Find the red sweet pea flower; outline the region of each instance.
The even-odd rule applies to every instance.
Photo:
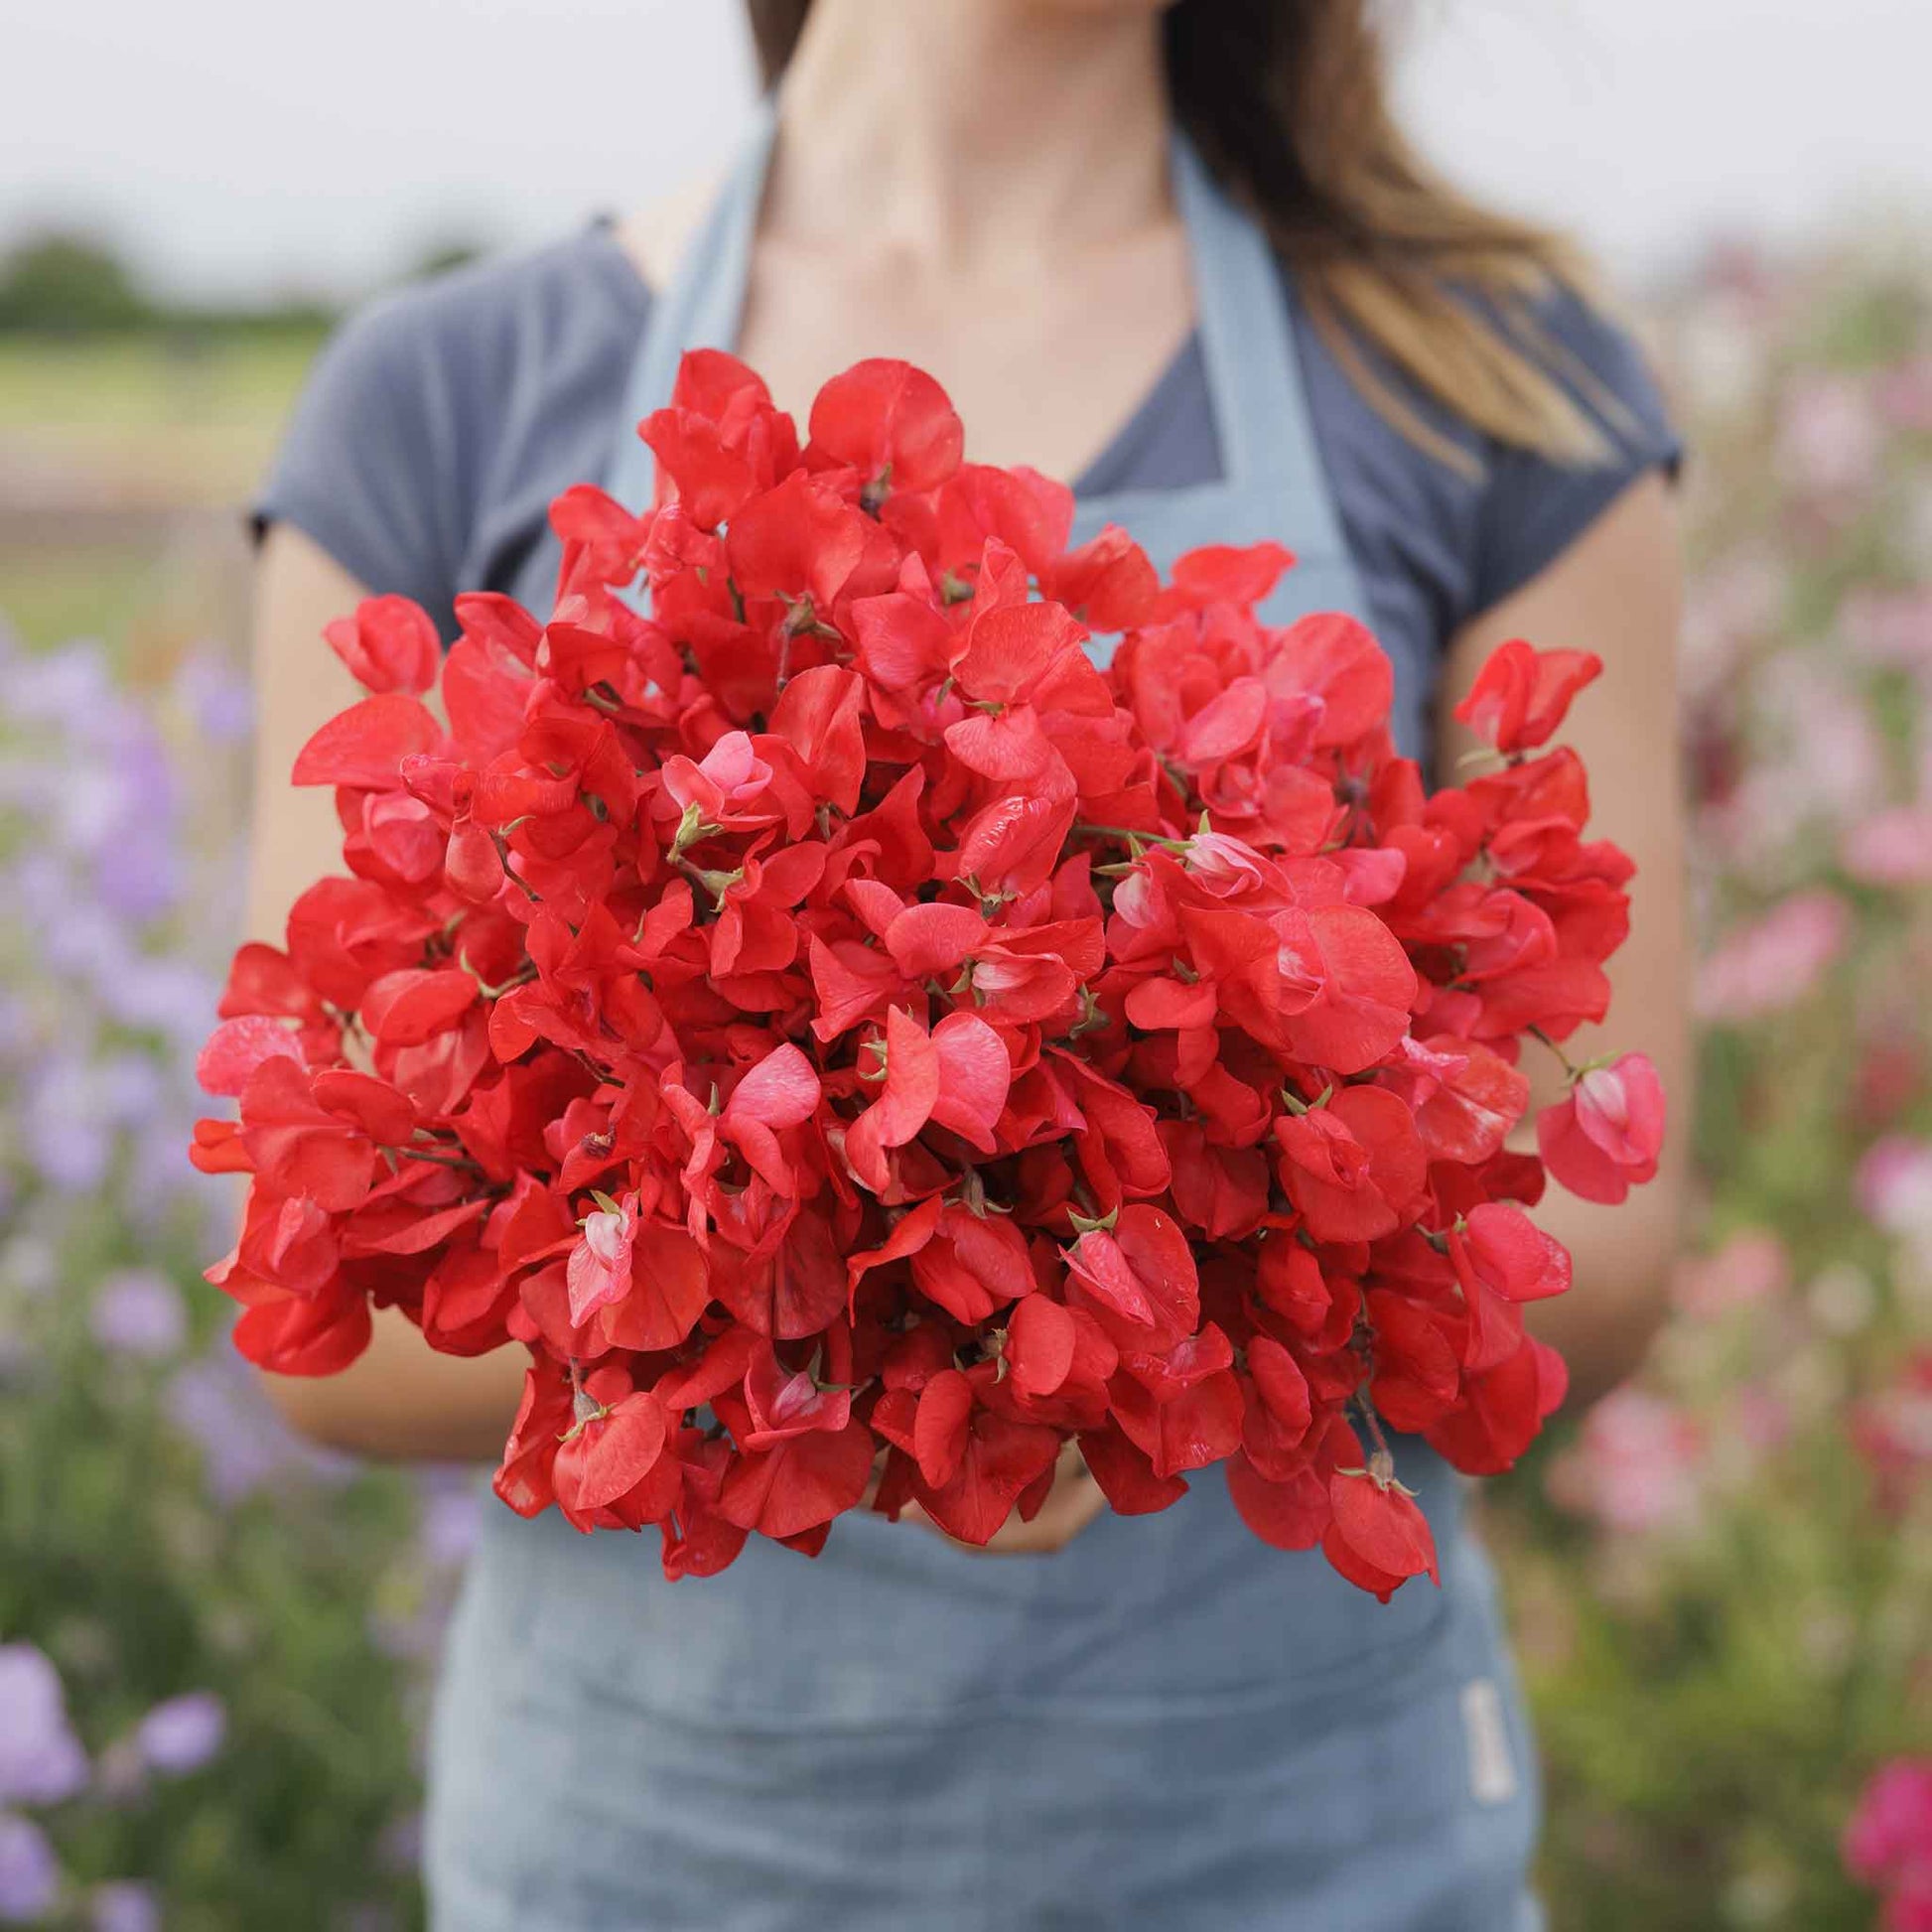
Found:
[[[1456,1409],[1425,1430],[1426,1441],[1457,1468],[1472,1475],[1499,1474],[1512,1466],[1534,1439],[1544,1420],[1562,1406],[1569,1382],[1561,1356],[1533,1336],[1524,1335],[1515,1349],[1494,1367],[1465,1378],[1463,1399]]]
[[[869,518],[799,471],[776,487],[744,507],[733,521],[726,546],[733,580],[746,598],[810,599],[814,611],[830,611],[865,555],[872,526]]]
[[[816,1431],[835,1434],[845,1431],[850,1420],[851,1390],[821,1388],[809,1372],[786,1370],[768,1346],[754,1353],[744,1380],[745,1402],[752,1427],[742,1439],[743,1448],[764,1450],[792,1438]]]
[[[1288,1040],[1297,1055],[1344,1074],[1358,1073],[1382,1060],[1405,1035],[1418,983],[1414,969],[1382,921],[1365,908],[1345,904],[1318,907],[1307,914],[1283,913],[1274,921],[1278,944],[1276,970],[1287,986],[1311,985],[1314,990],[1307,1005],[1285,1017]]]
[[[822,1088],[813,1067],[797,1047],[786,1043],[776,1048],[742,1076],[721,1116],[718,1129],[721,1139],[738,1147],[753,1170],[778,1193],[791,1194],[798,1186],[779,1137],[810,1119],[819,1104]]]
[[[1449,1231],[1448,1250],[1466,1293],[1476,1284],[1514,1303],[1544,1299],[1567,1291],[1571,1283],[1570,1256],[1560,1243],[1537,1227],[1519,1209],[1487,1201],[1471,1209],[1466,1219]]]
[[[1048,596],[1060,603],[1092,629],[1117,632],[1149,621],[1154,615],[1159,593],[1159,580],[1145,553],[1122,529],[1109,525],[1087,544],[1058,558],[1041,577]]]
[[[1151,1352],[1173,1347],[1196,1329],[1199,1317],[1198,1272],[1187,1242],[1176,1222],[1159,1210],[1138,1203],[1121,1209],[1112,1232],[1097,1228],[1081,1234],[1066,1255],[1070,1293],[1075,1293],[1119,1346]]]
[[[1540,1112],[1537,1125],[1539,1149],[1554,1175],[1567,1187],[1586,1199],[1614,1204],[1623,1200],[1630,1186],[1654,1177],[1665,1128],[1665,1097],[1656,1070],[1646,1055],[1633,1053],[1580,1075],[1567,1099]]]
[[[863,1423],[853,1422],[837,1432],[814,1430],[779,1441],[770,1450],[743,1452],[729,1467],[719,1493],[717,1512],[732,1524],[777,1539],[795,1536],[829,1522],[856,1504],[870,1478],[874,1456],[873,1437]]]
[[[1016,1387],[1024,1394],[1043,1398],[1058,1392],[1073,1371],[1080,1335],[1077,1314],[1042,1294],[1023,1298],[1012,1311],[1003,1355]]]
[[[325,639],[363,688],[370,693],[400,692],[420,695],[436,682],[441,654],[440,641],[434,621],[422,608],[407,598],[392,595],[363,600],[351,618],[335,620],[324,628]]]
[[[1293,558],[1279,543],[1198,548],[1162,581],[1124,530],[1069,551],[1072,492],[1031,472],[964,464],[959,420],[936,383],[901,362],[864,362],[820,392],[806,445],[752,369],[705,349],[640,432],[659,458],[650,505],[580,484],[551,506],[564,564],[548,621],[494,594],[459,597],[453,649],[404,599],[369,599],[328,638],[370,695],[312,736],[293,775],[334,788],[345,870],[300,894],[281,948],[240,949],[200,1070],[240,1116],[197,1124],[195,1165],[251,1177],[236,1248],[208,1274],[240,1308],[236,1346],[278,1373],[334,1373],[367,1345],[374,1306],[395,1307],[446,1353],[521,1344],[532,1366],[495,1485],[508,1506],[596,1532],[657,1524],[667,1577],[715,1575],[757,1534],[812,1557],[845,1510],[919,1508],[968,1542],[1038,1511],[1072,1443],[1117,1512],[1165,1509],[1218,1462],[1243,1521],[1272,1546],[1309,1549],[1378,1595],[1435,1567],[1428,1526],[1391,1471],[1381,1427],[1419,1432],[1464,1471],[1506,1468],[1562,1398],[1561,1360],[1523,1330],[1522,1305],[1568,1286],[1568,1258],[1530,1219],[1545,1166],[1506,1145],[1528,1102],[1520,1052],[1604,1015],[1607,959],[1627,931],[1629,861],[1587,834],[1587,776],[1570,752],[1537,755],[1594,660],[1506,645],[1462,711],[1504,765],[1433,796],[1390,741],[1391,667],[1361,624],[1331,613],[1277,629],[1255,614]],[[1609,1200],[1655,1170],[1663,1107],[1649,1062],[1634,1054],[1586,1072],[1538,1127],[1549,1168],[1579,1192]],[[1121,633],[1103,672],[1091,631]]]
[[[982,1407],[962,1412],[957,1395],[949,1390],[941,1399],[940,1410],[923,1439],[926,1450],[911,1492],[928,1515],[953,1538],[984,1546],[1002,1527],[1025,1492],[1052,1471],[1060,1440],[1051,1428],[1025,1422]],[[924,1471],[928,1457],[937,1471],[951,1470],[943,1482],[932,1481]],[[927,1416],[927,1396],[920,1396],[920,1422]]]
[[[1507,756],[1543,745],[1559,729],[1575,695],[1601,673],[1602,661],[1591,652],[1571,650],[1539,651],[1520,639],[1506,642],[1489,657],[1471,690],[1452,714],[1486,744]]]
[[[1114,1416],[1123,1431],[1148,1457],[1155,1475],[1164,1478],[1224,1460],[1240,1447],[1245,1409],[1241,1387],[1232,1371],[1233,1350],[1224,1333],[1211,1321],[1162,1354],[1123,1353],[1121,1374],[1111,1386]]]
[[[1411,1114],[1394,1095],[1375,1087],[1347,1087],[1334,1094],[1328,1103],[1276,1121],[1275,1134],[1281,1150],[1279,1169],[1282,1184],[1317,1240],[1347,1242],[1371,1240],[1395,1231],[1413,1208],[1424,1181],[1425,1159]]]
[[[1284,573],[1295,565],[1295,554],[1277,542],[1265,542],[1245,547],[1210,545],[1185,553],[1175,560],[1169,588],[1162,595],[1157,616],[1165,618],[1184,611],[1198,613],[1220,604],[1244,610],[1266,600]]]
[[[1482,1044],[1442,1035],[1422,1042],[1410,1037],[1400,1044],[1400,1066],[1383,1076],[1383,1082],[1406,1097],[1415,1111],[1418,1129],[1431,1158],[1475,1166],[1497,1153],[1528,1105],[1529,1083],[1523,1074]]]
[[[1012,1073],[1010,1057],[997,1033],[973,1013],[952,1013],[929,1034],[904,1009],[895,1008],[889,1013],[885,1039],[873,1045],[883,1083],[878,1101],[852,1125],[845,1142],[847,1161],[876,1192],[886,1185],[885,1151],[905,1146],[929,1123],[952,1130],[987,1154],[994,1150],[993,1128],[1005,1106]]]
[[[638,1490],[665,1462],[666,1424],[661,1408],[651,1391],[637,1391],[623,1396],[607,1410],[588,1397],[583,1414],[556,1450],[552,1479],[558,1501],[576,1519],[615,1508]],[[636,1520],[653,1520],[673,1503],[682,1484],[672,1469],[669,1481],[655,1484]]]
[[[240,1096],[256,1068],[269,1057],[286,1057],[302,1065],[304,1057],[300,1040],[295,1031],[264,1015],[250,1014],[226,1020],[218,1026],[204,1047],[197,1061],[197,1078],[205,1090],[213,1095]]]
[[[444,738],[434,716],[416,698],[393,689],[367,698],[318,729],[299,754],[291,776],[294,783],[379,790],[399,787],[401,764],[406,758],[436,753]]]
[[[1426,1574],[1440,1587],[1441,1579],[1433,1533],[1411,1494],[1391,1479],[1364,1470],[1336,1471],[1329,1479],[1328,1490],[1333,1519],[1323,1539],[1324,1552],[1341,1572],[1386,1601],[1396,1587],[1413,1576]]]
[[[943,390],[928,374],[902,361],[878,358],[864,361],[824,385],[811,408],[808,460],[850,467],[861,474],[867,497],[875,507],[892,491],[926,492],[947,482],[959,467],[964,431]]]
[[[1311,714],[1304,714],[1311,744],[1322,749],[1352,746],[1385,726],[1393,694],[1393,672],[1389,660],[1363,625],[1343,614],[1327,613],[1303,618],[1285,633],[1262,674],[1277,707],[1292,699],[1315,699]]]

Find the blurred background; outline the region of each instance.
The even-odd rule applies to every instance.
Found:
[[[311,1454],[283,1436],[224,1345],[219,1299],[197,1280],[227,1209],[185,1170],[193,1063],[237,920],[247,736],[244,503],[331,320],[364,293],[483,251],[534,243],[717,164],[751,98],[751,62],[730,0],[338,0],[325,19],[225,0],[76,0],[8,19],[0,174],[0,1921],[97,1928],[385,1928],[415,1925],[416,1772],[427,1678],[478,1506],[464,1475],[374,1473]],[[1906,0],[1435,0],[1405,28],[1402,90],[1423,140],[1463,181],[1582,232],[1640,308],[1693,451],[1685,482],[1695,569],[1687,647],[1702,967],[1701,1205],[1669,1328],[1644,1378],[1551,1439],[1485,1501],[1543,1732],[1551,1794],[1544,1873],[1558,1932],[1932,1926],[1932,11]]]

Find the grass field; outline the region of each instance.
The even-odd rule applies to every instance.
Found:
[[[203,343],[157,335],[82,344],[65,344],[23,339],[0,340],[0,434],[96,431],[114,434],[193,424],[224,423],[265,439],[274,432],[321,339],[293,333]]]
[[[0,341],[0,615],[31,647],[78,635],[102,637],[137,676],[142,661],[209,635],[238,647],[245,617],[244,505],[264,471],[320,338],[288,334],[202,342],[156,336],[87,344]]]

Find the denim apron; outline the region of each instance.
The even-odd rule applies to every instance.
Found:
[[[1444,1587],[1414,1580],[1385,1606],[1341,1581],[1318,1554],[1273,1551],[1241,1524],[1215,1470],[1162,1515],[1100,1519],[1052,1557],[989,1558],[867,1514],[842,1517],[816,1562],[755,1537],[725,1575],[671,1585],[660,1576],[656,1536],[578,1535],[553,1514],[529,1523],[491,1504],[450,1636],[432,1739],[426,1865],[437,1932],[1532,1932],[1542,1921],[1525,1886],[1538,1810],[1533,1760],[1486,1559],[1462,1522],[1461,1480],[1419,1442],[1400,1443],[1397,1463],[1436,1526]],[[1081,500],[1075,537],[1121,522],[1164,569],[1194,545],[1279,538],[1301,557],[1266,609],[1275,622],[1313,609],[1366,609],[1313,439],[1288,311],[1268,243],[1177,141],[1173,183],[1189,237],[1200,337],[1224,467],[1219,483]],[[650,499],[650,459],[632,426],[666,401],[684,349],[735,345],[773,126],[768,107],[675,284],[653,310],[617,440],[609,487],[626,503]],[[1398,736],[1415,751],[1428,689],[1423,666],[1398,663]]]

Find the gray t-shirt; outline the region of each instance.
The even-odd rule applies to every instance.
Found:
[[[354,315],[319,357],[256,510],[258,528],[281,519],[299,526],[371,591],[412,596],[453,635],[452,599],[463,590],[501,590],[545,614],[560,557],[545,516],[550,499],[573,483],[604,480],[621,420],[627,376],[653,302],[608,226],[596,225],[539,252],[478,264],[392,294]],[[1538,320],[1569,365],[1587,370],[1597,389],[1578,392],[1586,409],[1605,391],[1622,406],[1618,421],[1598,415],[1616,453],[1610,464],[1580,470],[1488,443],[1370,354],[1377,371],[1429,424],[1480,459],[1482,476],[1471,480],[1416,447],[1365,399],[1309,323],[1284,275],[1316,439],[1381,642],[1429,666],[1456,628],[1527,582],[1561,554],[1639,473],[1676,466],[1680,450],[1643,360],[1629,338],[1574,296],[1550,297]],[[1199,345],[1190,341],[1077,486],[1082,491],[1184,486],[1218,478],[1220,458]]]

